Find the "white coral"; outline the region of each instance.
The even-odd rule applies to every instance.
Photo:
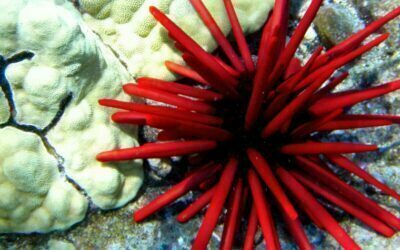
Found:
[[[36,134],[21,131],[14,128],[8,127],[0,130],[0,149],[0,199],[0,232],[46,232],[58,229],[65,229],[82,220],[85,216],[88,205],[86,198],[82,195],[70,184],[65,181],[58,172],[58,163],[56,159],[47,152],[40,138]]]
[[[4,93],[0,91],[0,124],[1,124],[7,121],[9,117],[9,109]]]
[[[0,37],[0,44],[7,45],[0,48],[0,53],[9,56],[20,51],[31,51],[36,55],[31,59],[9,65],[6,70],[6,77],[11,86],[17,113],[16,120],[19,124],[27,124],[42,129],[49,125],[59,112],[61,102],[71,95],[72,99],[57,123],[45,136],[61,158],[66,174],[85,190],[95,204],[104,210],[122,206],[134,197],[142,183],[141,161],[113,164],[103,164],[96,161],[95,157],[98,152],[112,148],[137,146],[136,129],[122,129],[109,121],[110,111],[99,107],[97,100],[106,97],[130,100],[128,96],[122,94],[121,84],[129,80],[130,76],[118,60],[83,23],[79,13],[70,3],[63,1],[48,1],[42,0],[13,2],[15,1],[1,1],[0,7],[10,19],[5,22],[0,22],[0,30],[6,30],[9,35]],[[37,207],[35,211],[27,210],[16,210],[11,213],[20,213],[28,221],[26,225],[5,212],[5,217],[10,217],[9,221],[0,228],[0,232],[10,232],[46,231],[61,228],[78,220],[65,216],[62,222],[47,223],[49,215],[66,215],[64,209],[71,208],[71,214],[74,208],[80,211],[79,199],[71,195],[68,199],[63,196],[72,191],[66,189],[60,184],[53,184],[48,172],[38,172],[34,166],[45,159],[38,152],[40,144],[32,144],[29,153],[23,153],[20,146],[8,143],[18,139],[22,143],[29,138],[19,132],[11,138],[9,133],[0,134],[1,142],[8,144],[0,147],[8,147],[16,152],[10,156],[0,155],[0,167],[8,177],[18,181],[6,184],[10,190],[7,195],[0,195],[0,203],[5,204],[14,200],[9,197],[13,188],[28,192],[26,196],[36,194],[46,197],[52,203],[49,214],[39,208],[45,206],[47,201],[35,200]],[[6,172],[16,164],[20,167],[19,171]],[[2,98],[1,106],[3,110],[8,108]],[[56,167],[50,175],[57,176]],[[50,189],[45,185],[54,185],[54,190]],[[72,186],[67,188],[77,192]],[[35,228],[33,219],[38,224]],[[34,176],[36,182],[31,181]]]
[[[44,232],[67,228],[83,219],[87,206],[87,200],[76,188],[64,179],[63,175],[77,184],[88,195],[95,205],[103,209],[110,209],[122,206],[135,196],[142,183],[143,176],[140,160],[117,163],[98,163],[95,158],[96,154],[105,150],[138,146],[137,129],[115,125],[110,120],[111,110],[98,107],[97,100],[104,97],[129,101],[130,97],[123,95],[121,85],[132,78],[118,58],[86,25],[81,15],[68,0],[1,0],[0,5],[2,12],[0,16],[0,54],[7,57],[22,51],[31,51],[35,57],[8,66],[5,73],[11,88],[16,109],[15,121],[0,130],[0,232]],[[215,43],[187,0],[155,1],[95,1],[85,2],[86,10],[94,16],[97,28],[108,30],[107,24],[119,34],[111,45],[120,44],[126,51],[119,56],[129,58],[127,66],[137,72],[165,77],[171,76],[162,66],[164,60],[179,58],[165,32],[148,13],[148,6],[154,4],[167,12],[208,50],[215,48]],[[246,31],[252,31],[262,25],[271,6],[271,1],[257,1],[253,4],[250,0],[237,0],[235,4]],[[221,4],[210,0],[207,3],[226,34],[229,27]],[[9,109],[4,94],[0,90],[0,124],[9,119]],[[59,113],[61,104],[70,99],[63,113]],[[24,130],[35,130],[37,134],[19,130],[21,124],[25,125]],[[45,148],[42,139],[48,142],[52,148]],[[258,11],[250,13],[256,4]],[[96,19],[109,20],[103,22]]]
[[[216,44],[210,33],[193,8],[189,0],[140,0],[136,1],[124,0],[79,0],[82,10],[87,13],[83,16],[87,22],[102,38],[108,44],[113,48],[127,65],[130,73],[136,76],[151,76],[166,79],[173,79],[174,77],[164,66],[165,60],[171,60],[176,62],[183,63],[182,59],[169,38],[167,33],[149,12],[149,6],[153,5],[159,8],[164,12],[205,49],[210,52],[216,48]],[[244,31],[248,33],[256,31],[263,25],[274,2],[273,0],[234,0],[233,3]],[[225,34],[231,30],[224,6],[223,1],[209,0],[203,1]]]

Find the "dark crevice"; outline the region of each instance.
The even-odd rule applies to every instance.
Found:
[[[30,51],[22,51],[20,52],[19,52],[6,59],[6,64],[8,65],[13,63],[17,63],[22,61],[25,60],[30,60],[34,57],[34,53]]]
[[[44,135],[40,135],[41,138],[48,152],[54,157],[55,157],[58,163],[57,165],[60,175],[68,182],[77,190],[88,199],[91,204],[93,204],[91,198],[83,188],[75,181],[67,175],[65,169],[64,165],[63,165],[65,161],[63,157],[57,153],[56,149],[53,147]]]
[[[59,110],[55,116],[52,120],[42,131],[42,132],[45,136],[54,126],[56,126],[62,117],[66,109],[71,102],[73,98],[73,95],[71,91],[60,103],[59,106]]]
[[[124,61],[121,57],[121,56],[113,47],[108,44],[104,42],[100,34],[95,31],[96,30],[91,30],[95,36],[97,36],[99,40],[103,42],[103,44],[106,48],[110,50],[110,51],[121,64],[127,72],[129,75],[129,76],[133,78],[132,74],[129,72],[128,67],[128,62]]]
[[[16,113],[16,108],[13,97],[13,92],[10,84],[6,78],[5,75],[5,71],[7,67],[11,64],[20,62],[24,60],[29,60],[33,58],[34,54],[31,52],[27,51],[23,51],[15,54],[8,58],[6,58],[1,55],[0,56],[0,87],[4,94],[8,104],[10,113],[10,116],[8,120],[3,127],[6,126],[11,126],[16,125],[15,119]]]
[[[24,60],[31,60],[34,56],[33,52],[23,51],[6,58],[0,55],[0,87],[4,94],[8,104],[10,112],[10,116],[7,122],[0,124],[0,129],[7,127],[12,127],[22,131],[36,134],[40,138],[48,153],[56,159],[59,172],[62,178],[75,187],[80,193],[86,197],[91,204],[93,204],[91,199],[84,189],[66,174],[63,157],[57,153],[56,149],[51,144],[46,137],[47,133],[56,126],[61,119],[66,109],[73,99],[73,92],[69,93],[59,104],[59,110],[55,116],[47,126],[42,129],[33,125],[17,123],[16,118],[17,111],[13,96],[13,91],[11,85],[5,77],[5,69],[11,64],[20,62]]]
[[[80,4],[78,0],[71,0],[72,3],[76,9],[80,10]]]

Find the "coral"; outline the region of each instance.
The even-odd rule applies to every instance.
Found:
[[[32,133],[24,132],[14,128],[8,127],[0,129],[0,146],[2,149],[0,153],[0,232],[46,232],[65,229],[82,220],[85,216],[88,205],[87,199],[82,195],[58,173],[58,163],[56,159],[48,153],[38,136]]]
[[[4,123],[8,120],[10,113],[9,115],[9,110],[8,106],[7,101],[4,94],[1,91],[0,94],[0,124]]]
[[[96,161],[94,156],[99,148],[137,146],[136,129],[121,129],[108,121],[109,112],[98,108],[97,99],[110,95],[129,101],[130,97],[121,92],[121,83],[130,79],[129,74],[115,56],[84,23],[80,14],[69,1],[47,1],[43,0],[27,1],[0,1],[2,11],[0,26],[2,33],[0,40],[0,54],[10,60],[5,70],[5,78],[1,77],[1,83],[9,93],[5,95],[15,110],[11,121],[1,128],[1,143],[7,143],[3,146],[20,157],[15,159],[25,171],[34,166],[30,159],[36,159],[37,163],[46,159],[47,155],[42,153],[41,144],[37,143],[36,148],[32,146],[29,154],[19,154],[20,146],[9,143],[17,139],[22,143],[30,138],[21,132],[13,134],[2,132],[10,127],[39,135],[49,152],[58,162],[60,170],[75,187],[70,186],[68,192],[75,192],[74,187],[86,194],[95,205],[103,209],[111,209],[123,206],[135,196],[142,183],[141,160],[114,164],[103,164]],[[57,229],[64,229],[84,218],[84,212],[77,203],[77,213],[75,217],[63,214],[65,221],[45,224],[40,222],[29,221],[19,227],[13,224],[7,224],[1,228],[0,232],[45,232]],[[52,208],[68,208],[61,184],[59,188],[50,189]],[[32,182],[28,173],[18,176],[22,184]],[[4,168],[3,162],[11,160],[7,154],[2,154],[0,168]],[[9,202],[10,196],[0,196],[0,203]],[[17,59],[20,52],[32,56]],[[1,101],[1,113],[9,109]],[[31,192],[37,192],[40,186],[32,186]],[[55,177],[49,176],[48,183],[52,184]],[[11,216],[8,210],[3,216],[7,218]],[[43,175],[44,180],[49,175]]]
[[[48,248],[51,250],[74,250],[76,249],[75,246],[71,243],[67,241],[54,240],[50,240],[48,243]]]
[[[179,63],[183,63],[179,52],[174,47],[161,25],[156,22],[148,12],[148,7],[154,5],[162,10],[202,46],[206,51],[213,51],[217,46],[210,33],[187,0],[137,0],[133,1],[125,0],[102,1],[96,0],[79,0],[86,21],[93,30],[100,35],[103,40],[114,49],[122,60],[127,64],[129,72],[135,76],[150,76],[162,79],[174,79],[174,75],[164,67],[164,60],[170,60]],[[246,33],[250,33],[259,29],[265,21],[273,4],[273,0],[235,0],[234,5],[243,28]],[[204,1],[224,34],[229,33],[230,27],[222,2],[213,0]]]
[[[400,6],[325,52],[323,47],[318,47],[303,66],[294,54],[322,4],[322,0],[313,0],[287,43],[286,38],[288,31],[288,0],[277,0],[272,14],[264,28],[256,66],[253,62],[243,32],[230,0],[224,2],[240,54],[236,52],[214,20],[201,0],[189,0],[221,48],[221,54],[213,55],[206,51],[162,11],[154,6],[149,8],[151,13],[164,27],[175,42],[175,47],[182,52],[182,58],[191,68],[171,62],[165,62],[171,70],[193,80],[186,82],[170,82],[148,77],[138,79],[136,84],[131,83],[124,85],[123,90],[128,94],[145,98],[168,105],[167,107],[154,104],[148,105],[105,99],[99,101],[101,105],[121,109],[112,115],[112,120],[118,124],[145,125],[160,129],[156,142],[147,143],[139,147],[116,149],[98,154],[97,159],[102,162],[121,162],[134,159],[161,158],[180,156],[192,167],[179,183],[134,213],[134,220],[139,223],[192,190],[204,190],[203,194],[176,217],[183,224],[206,207],[202,224],[193,242],[192,249],[205,249],[220,218],[224,216],[224,227],[220,249],[231,249],[235,243],[236,233],[246,231],[243,244],[245,249],[252,249],[257,226],[260,225],[268,249],[281,249],[273,215],[279,214],[300,249],[313,249],[303,229],[303,215],[320,228],[326,231],[345,249],[360,249],[356,242],[350,237],[324,205],[329,204],[342,209],[385,237],[390,237],[400,229],[400,219],[384,208],[342,180],[334,170],[339,168],[360,178],[398,201],[400,196],[396,191],[378,180],[351,161],[346,154],[373,152],[384,150],[377,145],[338,141],[328,136],[331,131],[393,125],[399,123],[400,117],[393,115],[371,114],[348,115],[347,110],[359,103],[388,94],[400,89],[400,79],[364,89],[355,89],[336,92],[334,90],[349,74],[338,70],[384,42],[390,34],[382,34],[369,38],[388,22],[400,15]],[[247,227],[242,222],[242,218],[248,218]]]

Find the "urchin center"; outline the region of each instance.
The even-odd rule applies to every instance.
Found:
[[[245,128],[245,117],[248,110],[249,101],[251,96],[251,80],[246,80],[241,83],[240,99],[225,99],[220,101],[216,106],[217,113],[216,115],[222,118],[224,122],[221,128],[232,133],[232,138],[226,142],[222,142],[220,147],[219,154],[223,153],[228,156],[233,155],[245,156],[247,148],[256,148],[260,150],[266,150],[278,156],[279,146],[285,144],[283,143],[289,139],[283,134],[277,134],[266,139],[262,138],[261,134],[265,124],[265,122],[261,115],[253,125],[249,128]]]

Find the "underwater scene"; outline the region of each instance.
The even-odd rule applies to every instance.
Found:
[[[0,250],[23,249],[75,250],[84,249],[180,250],[231,249],[305,250],[318,249],[400,249],[400,0],[0,0]]]

